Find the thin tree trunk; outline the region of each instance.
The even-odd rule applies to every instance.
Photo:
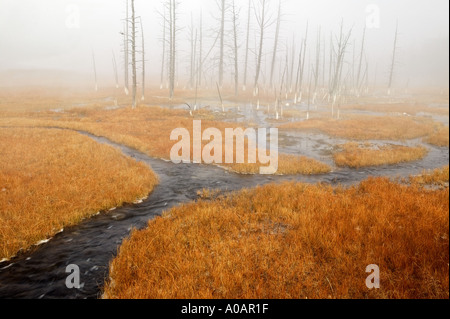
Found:
[[[116,86],[117,90],[119,88],[119,84],[118,71],[117,64],[115,56],[114,51],[112,52],[113,58],[113,66],[115,77]]]
[[[125,67],[124,69],[125,73],[125,92],[127,96],[129,93],[129,2],[130,1],[126,0],[126,12],[124,36],[125,37],[124,42],[124,50],[125,50],[124,55],[125,61],[124,59]]]
[[[225,19],[226,5],[225,0],[220,0],[221,2],[220,1],[221,8],[220,6],[221,14],[220,35],[220,48],[219,69],[219,84],[221,88],[223,86],[224,70],[224,48],[225,28]]]
[[[131,12],[132,10],[131,23],[132,31],[131,38],[131,44],[132,72],[132,107],[134,110],[137,106],[137,101],[136,97],[137,91],[137,80],[136,59],[136,20],[135,13],[134,0],[131,0]]]
[[[233,0],[232,5],[233,21],[233,25],[234,51],[234,62],[235,73],[234,77],[235,87],[235,94],[236,98],[238,96],[239,84],[239,67],[238,46],[238,34],[237,25],[238,21],[237,20],[238,18],[235,4],[235,0]]]
[[[146,71],[145,54],[145,43],[144,32],[143,28],[142,19],[140,18],[141,35],[142,39],[142,93],[141,100],[144,101],[145,99],[145,83],[146,85],[145,76]]]
[[[358,67],[358,71],[357,75],[356,84],[357,88],[359,89],[361,85],[361,76],[363,57],[364,53],[365,39],[366,32],[366,28],[365,26],[363,33],[361,48],[360,55],[359,63]],[[359,92],[358,93],[359,95]]]
[[[388,93],[390,96],[391,92],[393,82],[394,70],[394,69],[396,61],[397,41],[398,39],[398,22],[397,20],[396,29],[394,43],[393,53],[392,57],[392,61],[390,71],[389,81],[388,88]]]
[[[161,68],[161,72],[160,89],[162,89],[164,85],[164,73],[166,58],[166,19],[166,8],[164,5],[163,22],[163,38],[162,42],[163,46],[162,59]]]
[[[96,64],[95,55],[93,51],[92,52],[93,66],[94,76],[95,84],[95,88],[94,88],[96,92],[98,91],[98,87],[97,76]]]
[[[278,42],[280,29],[281,19],[281,1],[279,1],[278,12],[276,29],[274,46],[272,60],[270,78],[270,87],[273,88],[273,78],[275,67],[276,58],[278,46]]]
[[[245,58],[244,71],[243,88],[244,92],[246,90],[247,80],[248,65],[249,47],[250,28],[251,18],[251,0],[249,0],[248,14],[247,25],[246,45]]]
[[[256,15],[256,19],[257,19],[260,31],[260,35],[258,51],[257,57],[256,72],[255,76],[254,89],[258,91],[259,80],[261,69],[262,58],[263,48],[264,39],[266,24],[266,6],[267,0],[261,0],[261,11],[260,16]]]

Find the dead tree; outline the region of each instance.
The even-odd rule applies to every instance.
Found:
[[[302,49],[300,55],[299,68],[300,71],[298,77],[298,82],[296,94],[296,101],[301,102],[303,93],[302,89],[303,85],[303,81],[305,68],[306,56],[307,44],[309,28],[309,22],[307,22],[304,41],[303,40]]]
[[[315,104],[317,96],[317,91],[319,78],[320,70],[320,62],[321,42],[321,29],[319,28],[317,37],[316,54],[316,62],[314,74],[314,91],[313,95],[312,104]]]
[[[199,55],[197,71],[197,82],[196,89],[197,91],[199,84],[201,87],[202,83],[202,79],[203,65],[202,61],[203,57],[203,14],[201,10],[200,17],[199,36]]]
[[[257,49],[257,53],[256,60],[257,58],[256,67],[256,71],[254,85],[254,91],[255,95],[258,93],[259,79],[261,71],[261,67],[263,55],[263,48],[266,30],[273,24],[272,18],[268,16],[268,8],[269,0],[259,0],[260,6],[260,11],[257,13],[255,9],[255,15],[259,31],[259,44]]]
[[[235,2],[235,0],[233,0],[231,9],[232,11],[233,36],[233,42],[234,64],[234,72],[235,92],[235,96],[238,96],[239,84],[239,67],[238,46],[238,28],[239,12],[236,7]]]
[[[143,19],[139,18],[139,21],[141,29],[141,35],[142,55],[142,91],[141,100],[144,101],[145,99],[145,75],[146,71],[145,56],[145,42],[143,26],[142,20]]]
[[[358,70],[356,80],[356,86],[358,91],[357,93],[359,96],[360,92],[361,91],[359,91],[362,84],[361,74],[362,70],[362,65],[364,53],[365,39],[366,32],[366,28],[365,26],[363,33],[362,42],[361,46],[360,57],[358,66]]]
[[[137,101],[136,97],[137,93],[137,77],[136,54],[136,20],[135,11],[134,0],[131,0],[131,20],[130,18],[131,26],[131,55],[132,63],[131,61],[132,73],[132,107],[134,110],[137,106]]]
[[[216,2],[218,7],[220,11],[220,27],[219,32],[220,36],[219,49],[219,86],[221,87],[223,86],[224,70],[224,56],[225,34],[225,20],[226,16],[227,6],[226,0],[217,0]]]
[[[96,63],[94,51],[92,51],[93,67],[94,76],[95,84],[95,90],[97,93],[98,89],[97,72],[96,67]]]
[[[276,28],[275,39],[273,52],[271,68],[270,79],[270,86],[272,89],[273,85],[273,79],[275,67],[277,53],[279,36],[280,31],[281,17],[281,1],[279,0],[278,11],[277,21]]]
[[[194,26],[194,22],[193,15],[191,12],[191,25],[189,29],[190,47],[191,47],[190,58],[190,75],[189,86],[191,90],[194,86],[194,82],[196,77],[196,65],[197,61],[196,57],[197,43],[197,30]]]
[[[247,80],[248,65],[249,47],[250,32],[251,16],[251,0],[249,0],[248,13],[247,24],[246,43],[245,56],[244,71],[243,88],[244,92],[246,90]]]
[[[290,71],[290,75],[288,87],[289,87],[289,92],[292,93],[292,89],[294,73],[295,61],[296,52],[295,41],[295,36],[293,36],[292,47],[292,51]]]
[[[118,69],[116,60],[115,55],[113,50],[112,55],[113,68],[115,77],[116,86],[117,90],[119,88],[119,84]]]
[[[124,29],[124,64],[125,88],[125,92],[127,96],[129,93],[129,2],[130,1],[126,0],[126,13]]]
[[[175,87],[176,65],[176,57],[177,49],[176,44],[177,26],[176,21],[177,23],[177,8],[178,4],[177,0],[168,0],[169,18],[169,33],[170,37],[169,44],[170,48],[169,57],[169,98],[173,100]]]
[[[330,90],[330,95],[332,99],[332,113],[334,116],[334,106],[338,97],[339,92],[341,84],[341,80],[344,61],[346,51],[351,34],[352,30],[351,30],[346,34],[344,34],[343,27],[343,20],[341,24],[339,39],[338,37],[337,42],[337,47],[335,51],[336,61],[332,83]]]
[[[388,96],[389,94],[390,96],[392,87],[394,74],[394,69],[396,62],[397,43],[398,39],[398,22],[397,20],[395,35],[394,42],[394,46],[393,50],[392,59],[390,70],[389,80],[388,89]]]
[[[160,89],[163,89],[164,83],[164,76],[166,57],[166,42],[167,44],[166,35],[166,25],[167,21],[166,16],[166,8],[164,5],[162,17],[163,19],[163,29],[162,48],[162,55],[161,72]]]

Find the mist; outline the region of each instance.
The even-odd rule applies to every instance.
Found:
[[[291,54],[293,44],[298,53],[308,23],[309,29],[307,66],[315,59],[316,35],[320,27],[326,53],[332,33],[334,38],[339,33],[342,22],[345,32],[352,30],[346,54],[346,63],[351,64],[359,54],[364,27],[367,26],[364,58],[368,64],[368,81],[373,85],[387,85],[397,21],[399,30],[394,86],[399,87],[426,86],[443,87],[448,86],[449,26],[448,10],[450,4],[445,0],[398,0],[394,1],[380,0],[365,1],[357,0],[282,0],[282,17],[275,74],[279,74],[287,52]],[[100,86],[111,86],[115,85],[112,61],[113,53],[118,62],[120,82],[123,86],[123,40],[121,34],[125,17],[125,0],[120,0],[0,0],[0,86],[21,85],[80,85],[93,86],[93,54],[95,61]],[[190,53],[189,30],[192,18],[197,29],[201,13],[203,21],[204,51],[209,51],[215,39],[219,24],[216,19],[219,15],[216,2],[211,0],[182,0],[178,6],[177,79],[183,86],[189,81]],[[162,54],[163,21],[161,15],[163,11],[163,1],[135,0],[136,14],[142,18],[146,48],[146,80],[153,85],[159,85]],[[239,66],[244,63],[248,1],[237,1],[239,12]],[[275,35],[275,23],[267,29],[263,51],[263,76],[267,78]],[[258,33],[253,13],[250,40],[249,74],[253,74],[255,67],[255,39]],[[207,69],[211,78],[216,72],[218,50],[216,45],[208,58]],[[233,74],[232,61],[226,53],[225,62],[225,84],[231,84]],[[271,0],[270,5],[270,17],[276,20],[278,1]],[[228,16],[224,27],[230,32],[231,22]],[[231,37],[226,36],[225,47],[230,46]]]

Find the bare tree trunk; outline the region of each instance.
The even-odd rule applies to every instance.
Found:
[[[196,56],[195,58],[196,52],[196,45],[197,41],[196,36],[197,36],[195,26],[194,28],[194,24],[193,15],[191,11],[191,26],[189,32],[190,36],[189,34],[191,44],[190,61],[190,73],[189,88],[192,89],[194,85],[194,77],[196,73],[196,66],[195,68],[196,60]]]
[[[392,57],[392,61],[390,71],[389,81],[388,88],[388,96],[389,94],[390,96],[392,87],[394,74],[394,69],[396,62],[397,41],[398,39],[398,22],[397,20],[396,29],[394,43],[393,53]]]
[[[299,88],[299,101],[303,100],[302,99],[303,91],[302,93],[303,82],[305,67],[307,43],[309,27],[309,22],[308,22],[306,27],[305,38],[303,44],[303,49],[302,64],[300,73]]]
[[[297,104],[298,100],[299,84],[301,68],[302,68],[302,61],[303,47],[303,43],[301,43],[300,51],[299,55],[297,71],[295,87],[295,93],[294,104]]]
[[[295,61],[296,52],[295,41],[295,36],[293,36],[292,47],[292,55],[291,60],[290,75],[288,87],[290,93],[292,93],[292,89],[294,73]]]
[[[119,88],[119,84],[118,71],[117,64],[115,56],[114,51],[112,52],[113,60],[113,66],[115,77],[116,86],[117,90]]]
[[[320,70],[320,62],[321,42],[321,29],[319,28],[317,37],[316,54],[316,63],[314,75],[314,90],[312,103],[315,104],[317,96],[317,91],[319,78]]]
[[[363,57],[364,53],[365,39],[366,32],[366,28],[365,26],[363,33],[361,48],[360,55],[359,63],[358,67],[358,71],[356,81],[356,85],[358,89],[358,95],[360,94],[359,89],[361,85],[361,76]]]
[[[235,87],[235,94],[236,98],[238,96],[239,84],[239,67],[238,46],[238,29],[237,31],[238,23],[238,12],[237,12],[235,4],[235,0],[233,0],[232,4],[233,24],[233,30],[234,48],[233,46],[234,52],[234,63],[235,73],[234,77]]]
[[[175,78],[176,56],[176,9],[177,4],[176,0],[169,0],[169,4],[170,18],[169,17],[170,25],[170,58],[169,87],[169,96],[172,100],[174,96],[175,82]]]
[[[131,20],[131,47],[132,69],[132,107],[134,110],[137,106],[137,101],[136,97],[137,91],[137,79],[136,58],[136,20],[135,13],[134,0],[131,0],[131,9],[132,13]]]
[[[251,0],[249,0],[248,13],[247,26],[246,45],[245,58],[244,71],[243,88],[244,92],[246,90],[247,80],[248,65],[249,47],[250,30],[251,16]]]
[[[224,70],[224,49],[225,27],[225,21],[226,5],[226,1],[224,0],[220,0],[219,7],[221,11],[220,30],[220,47],[219,68],[219,86],[221,87],[223,86]]]
[[[92,51],[93,67],[94,74],[95,86],[95,90],[97,93],[98,89],[97,75],[96,66],[95,55],[93,51]]]
[[[130,1],[126,0],[126,16],[125,20],[124,37],[124,60],[125,68],[124,66],[125,78],[125,92],[127,96],[129,93],[129,2]]]
[[[145,43],[144,32],[143,28],[142,19],[140,18],[141,35],[142,39],[142,93],[141,100],[144,101],[145,99],[145,83],[146,85],[145,76],[146,71],[145,54]]]
[[[163,37],[162,41],[163,49],[162,55],[161,72],[160,89],[162,89],[164,85],[164,73],[166,58],[166,41],[167,43],[166,36],[166,25],[167,21],[166,14],[166,8],[164,5],[163,20]]]
[[[258,14],[256,14],[256,18],[259,28],[260,34],[258,50],[257,59],[255,79],[254,86],[254,90],[258,90],[260,73],[261,71],[261,66],[263,55],[263,48],[265,32],[266,28],[269,24],[270,23],[266,20],[266,16],[267,6],[268,0],[260,0],[261,8],[261,12]]]
[[[276,29],[274,46],[272,60],[270,78],[270,87],[273,88],[273,77],[275,68],[276,58],[277,53],[279,36],[281,20],[281,1],[279,1],[278,12]]]
[[[346,50],[351,34],[351,29],[346,36],[343,32],[343,21],[341,25],[340,33],[336,55],[336,63],[335,72],[332,84],[331,91],[331,95],[333,96],[333,100],[335,103],[337,92],[340,86],[342,72]]]
[[[197,81],[196,90],[200,84],[201,87],[202,83],[202,79],[203,65],[202,61],[203,57],[203,14],[201,11],[200,16],[200,21],[199,34],[200,32],[199,39],[199,63],[197,73]]]

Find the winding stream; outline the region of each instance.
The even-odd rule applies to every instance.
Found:
[[[230,191],[276,182],[292,180],[310,183],[323,182],[334,184],[353,184],[372,176],[406,176],[419,173],[424,169],[440,167],[449,163],[448,148],[432,148],[428,157],[422,161],[393,166],[372,168],[360,170],[341,169],[325,175],[315,176],[245,176],[231,173],[217,167],[193,164],[176,165],[171,163],[153,159],[135,150],[89,134],[80,132],[100,143],[107,144],[118,148],[126,155],[150,165],[160,179],[160,183],[146,201],[136,205],[128,205],[93,217],[76,226],[66,229],[47,243],[19,256],[8,262],[0,264],[0,298],[40,298],[51,299],[55,298],[78,299],[100,297],[102,287],[108,274],[109,263],[116,254],[122,240],[128,236],[133,228],[140,229],[145,228],[149,220],[153,219],[172,207],[197,199],[197,191],[206,188]],[[65,280],[68,275],[65,271],[68,264],[75,264],[80,266],[82,289],[66,289]],[[308,143],[315,145],[316,141],[310,139]],[[300,150],[311,146],[300,145]],[[295,149],[295,145],[291,145],[290,150]]]

